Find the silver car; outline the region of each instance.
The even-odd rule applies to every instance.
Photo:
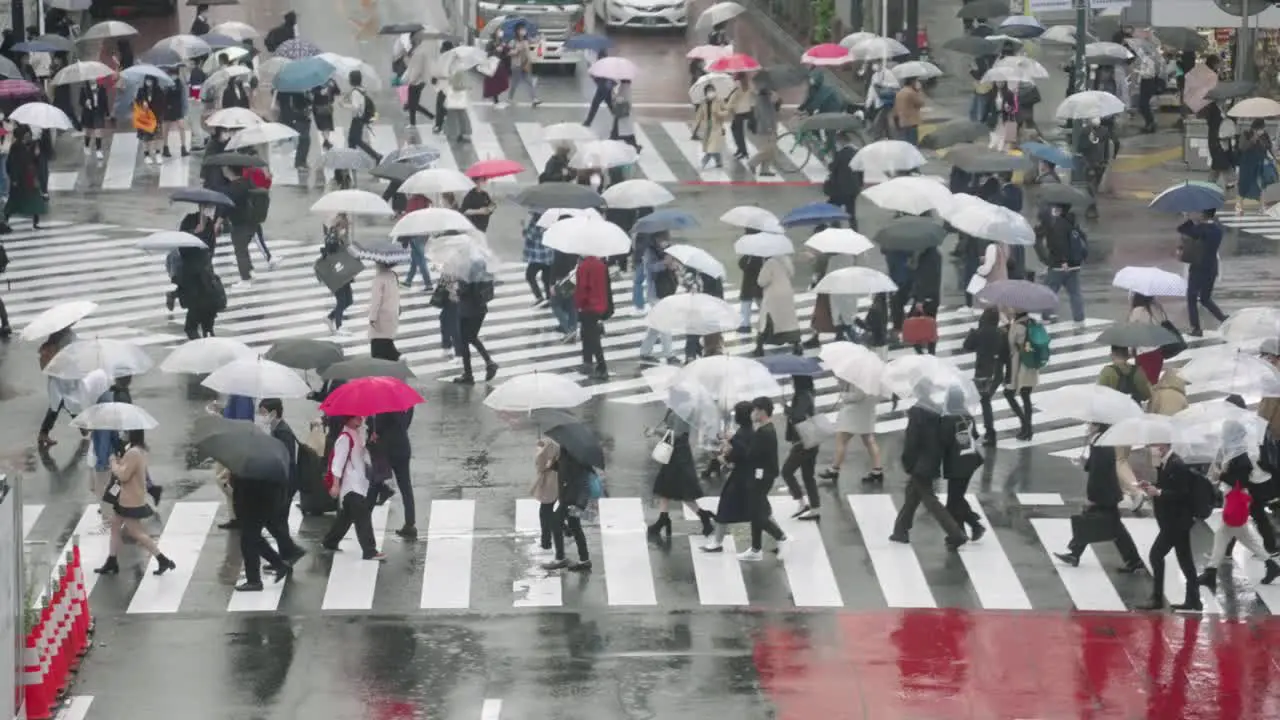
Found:
[[[606,26],[610,28],[665,29],[684,29],[688,24],[689,0],[594,0],[596,14],[605,21]]]

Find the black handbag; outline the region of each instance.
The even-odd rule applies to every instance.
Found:
[[[442,282],[435,287],[428,303],[432,307],[443,309],[449,301],[449,292],[447,287]]]
[[[1076,543],[1089,544],[1114,540],[1116,536],[1114,523],[1113,519],[1098,513],[1094,513],[1087,511],[1071,516],[1072,538]]]
[[[1169,331],[1176,337],[1176,341],[1164,345],[1159,348],[1161,355],[1166,359],[1174,358],[1189,347],[1182,334],[1174,323],[1167,319],[1165,319],[1160,326]]]

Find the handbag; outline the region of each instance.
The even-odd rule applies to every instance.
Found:
[[[922,315],[908,318],[904,322],[901,335],[904,343],[910,345],[922,345],[936,342],[938,338],[938,329],[936,319],[929,316]]]
[[[316,261],[313,267],[316,276],[332,293],[351,283],[365,267],[362,261],[344,248],[337,251],[328,253]]]
[[[1072,537],[1077,543],[1090,544],[1111,541],[1116,538],[1113,520],[1101,514],[1085,510],[1084,512],[1071,516]]]
[[[795,430],[800,439],[802,446],[806,449],[812,449],[818,447],[824,440],[833,435],[835,430],[833,425],[825,416],[815,415],[794,425]]]
[[[673,436],[673,432],[668,430],[660,441],[654,447],[651,453],[652,459],[660,464],[665,465],[669,463],[673,456],[674,448],[672,442]]]
[[[101,498],[103,502],[113,505],[117,503],[121,489],[121,485],[117,476],[112,474]]]
[[[1159,348],[1161,355],[1166,359],[1174,358],[1189,347],[1182,334],[1174,323],[1166,319],[1159,325],[1170,332],[1175,336],[1176,341],[1164,345]]]
[[[443,283],[437,284],[428,302],[429,306],[441,309],[445,307],[449,300],[449,292],[447,286]]]
[[[989,282],[982,276],[975,273],[971,278],[966,287],[965,292],[970,295],[975,295],[985,288]]]
[[[972,476],[985,462],[983,457],[978,451],[972,422],[968,420],[963,420],[957,423],[955,432],[949,443],[949,450],[944,462],[944,477],[949,480],[968,481]]]

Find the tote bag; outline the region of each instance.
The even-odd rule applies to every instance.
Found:
[[[652,459],[660,464],[665,465],[669,463],[673,455],[674,447],[672,443],[673,435],[672,431],[667,431],[659,443],[656,444],[651,453]]]

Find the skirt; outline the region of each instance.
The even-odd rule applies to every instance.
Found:
[[[313,112],[314,121],[317,131],[322,132],[334,132],[334,115],[332,110],[318,110]]]
[[[872,397],[862,401],[843,404],[839,411],[836,424],[836,431],[853,435],[873,434],[875,429],[877,402],[876,398]]]
[[[124,518],[141,520],[148,518],[154,515],[154,510],[149,505],[145,505],[136,507],[126,507],[115,504],[114,509],[116,514]]]
[[[82,128],[95,130],[105,128],[105,114],[100,112],[85,112],[81,114],[81,122]]]
[[[686,436],[674,441],[674,449],[670,461],[659,469],[653,485],[653,493],[655,497],[676,501],[696,501],[703,493],[697,477],[697,470],[689,441]]]

